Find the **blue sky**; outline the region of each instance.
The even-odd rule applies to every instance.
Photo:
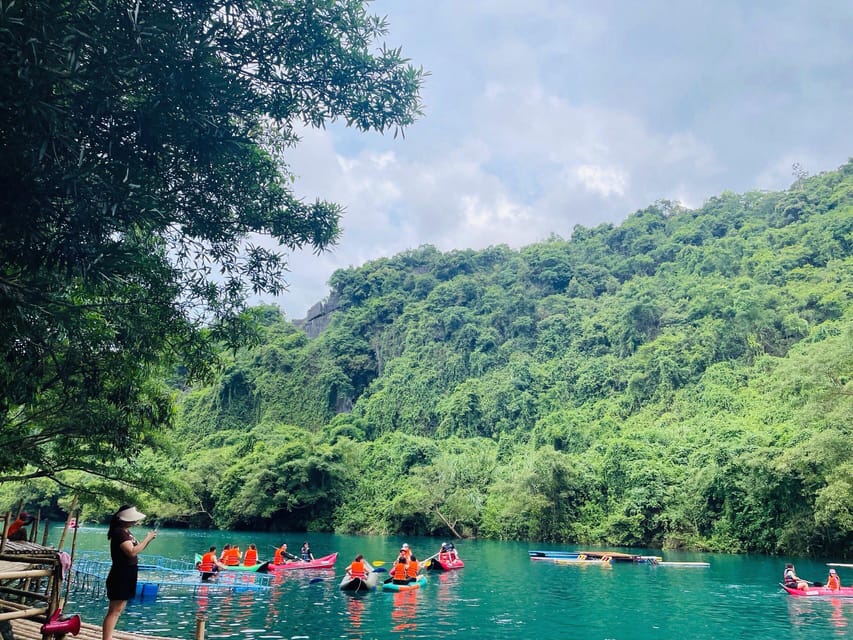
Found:
[[[556,234],[568,239],[574,226],[619,221],[659,199],[677,200],[692,208],[725,190],[784,189],[793,182],[792,163],[813,174],[834,169],[853,155],[853,3],[845,1],[773,1],[655,2],[543,0],[377,0],[368,6],[371,13],[388,16],[389,32],[384,40],[431,73],[424,86],[425,117],[407,129],[405,138],[352,131],[336,124],[320,131],[308,129],[288,157],[300,196],[333,200],[346,207],[339,246],[319,257],[309,252],[290,254],[289,292],[275,300],[290,319],[302,318],[310,305],[328,296],[327,281],[333,271],[428,243],[444,250],[506,244],[516,249]]]

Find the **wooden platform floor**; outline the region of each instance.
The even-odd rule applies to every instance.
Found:
[[[27,619],[13,619],[11,622],[15,640],[42,640],[42,635],[40,631],[41,623]],[[77,636],[67,634],[64,640],[102,640],[102,627],[83,622]],[[172,638],[139,634],[116,630],[113,636],[113,640],[180,640]]]

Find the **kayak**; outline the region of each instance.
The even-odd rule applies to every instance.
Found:
[[[676,567],[699,568],[706,568],[710,567],[710,563],[706,562],[680,561],[660,561],[660,562],[653,563],[657,566],[668,567]]]
[[[413,590],[418,589],[427,584],[427,579],[425,575],[420,575],[416,581],[402,585],[392,583],[394,582],[382,583],[382,591],[392,591],[392,592]]]
[[[278,564],[268,563],[267,571],[272,572],[276,572],[284,570],[305,569],[318,569],[333,568],[335,564],[338,553],[336,552],[326,556],[320,557],[308,562],[299,559],[286,562],[282,564]]]
[[[461,569],[466,565],[463,560],[457,556],[456,558],[452,559],[445,557],[443,559],[441,553],[439,555],[426,561],[425,566],[426,570],[439,571],[447,571]]]
[[[265,573],[267,570],[268,561],[260,562],[253,565],[245,565],[241,564],[237,565],[226,565],[220,570],[235,571],[243,571]],[[199,554],[195,554],[195,563],[197,568],[203,557]]]
[[[549,550],[545,551],[535,550],[529,550],[529,555],[531,560],[546,560],[579,558],[587,560],[600,560],[605,557],[609,558],[613,562],[647,563],[652,564],[658,563],[662,561],[662,557],[658,556],[649,556],[606,551],[559,551]]]
[[[610,564],[611,560],[608,556],[599,556],[589,557],[585,554],[571,554],[551,557],[535,556],[530,557],[531,560],[550,562],[556,564]]]
[[[355,577],[344,575],[339,587],[341,591],[355,592],[368,591],[374,591],[377,587],[379,573],[371,570],[365,578]]]
[[[610,558],[592,558],[579,557],[575,558],[560,558],[548,559],[555,564],[566,565],[583,565],[592,564],[606,566],[610,566],[611,562]]]
[[[842,587],[836,590],[824,587],[811,586],[804,590],[789,587],[780,583],[780,586],[789,594],[796,597],[830,597],[853,598],[853,587]]]

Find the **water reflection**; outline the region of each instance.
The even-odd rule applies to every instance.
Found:
[[[804,633],[826,626],[831,635],[837,637],[851,637],[848,627],[853,616],[853,600],[841,598],[812,598],[787,596],[787,602],[788,618],[791,628]]]
[[[392,622],[392,631],[397,633],[416,630],[417,626],[416,620],[418,597],[420,589],[403,590],[393,593],[393,609],[391,614]],[[403,634],[401,637],[415,637]]]

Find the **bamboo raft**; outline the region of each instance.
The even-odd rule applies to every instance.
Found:
[[[41,623],[31,619],[16,619],[11,622],[15,640],[42,640]],[[85,623],[81,623],[79,634],[75,636],[67,636],[67,640],[102,640],[102,628],[96,625]],[[153,636],[116,630],[113,634],[113,640],[179,640],[160,636]]]

